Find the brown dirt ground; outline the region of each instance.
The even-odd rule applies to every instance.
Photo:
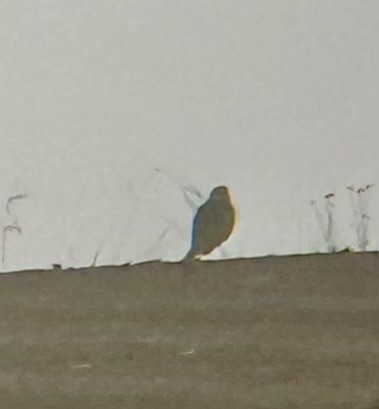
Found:
[[[215,262],[195,262],[191,264],[148,263],[134,266],[58,271],[39,271],[0,275],[0,407],[7,409],[19,408],[38,409],[121,409],[295,409],[379,409],[379,254],[348,254],[283,257]]]

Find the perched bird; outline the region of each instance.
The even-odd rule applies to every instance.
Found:
[[[228,239],[233,231],[236,221],[236,210],[232,203],[232,199],[228,188],[224,186],[219,186],[213,189],[208,199],[203,205],[199,207],[193,221],[191,247],[183,261],[189,261],[199,257],[210,253]]]

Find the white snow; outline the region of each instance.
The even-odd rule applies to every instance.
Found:
[[[378,2],[353,0],[307,1],[180,0],[141,1],[61,0],[1,0],[0,5],[0,204],[0,220],[3,227],[16,224],[22,231],[7,230],[2,271],[50,267],[54,263],[66,268],[90,265],[98,251],[97,265],[133,263],[154,259],[180,260],[188,250],[194,205],[200,205],[215,185],[229,185],[238,205],[240,218],[238,229],[226,244],[206,258],[228,258],[325,251],[349,246],[356,250],[379,250],[379,185],[359,194],[345,189],[352,184],[355,189],[379,182],[378,141]],[[24,193],[26,197],[13,202],[7,212],[8,197]],[[323,197],[330,192],[336,195],[330,200]]]

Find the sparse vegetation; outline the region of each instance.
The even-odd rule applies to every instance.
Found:
[[[314,210],[318,225],[321,231],[327,247],[327,252],[336,252],[336,248],[334,232],[335,226],[334,215],[335,205],[334,201],[335,197],[335,193],[330,193],[324,196],[324,208],[325,216],[323,216],[318,206],[318,202],[315,200],[311,200],[310,203]]]
[[[6,210],[7,214],[10,218],[11,222],[7,224],[2,226],[2,264],[4,267],[5,261],[6,249],[6,245],[8,234],[8,232],[15,231],[19,234],[22,234],[22,229],[19,224],[17,215],[14,208],[13,203],[18,200],[24,199],[28,196],[25,194],[18,194],[8,198],[6,205]]]
[[[191,185],[187,185],[182,188],[181,189],[182,192],[186,203],[191,209],[194,213],[197,210],[198,206],[193,199],[191,199],[190,195],[192,195],[199,199],[203,200],[204,196],[202,195],[198,189]]]
[[[357,250],[362,252],[367,251],[369,243],[369,223],[371,219],[368,207],[370,193],[375,184],[368,184],[359,188],[355,188],[353,185],[345,187],[349,192],[350,203],[353,217],[351,225],[356,233],[357,245]],[[328,252],[336,252],[337,250],[335,234],[336,227],[335,218],[335,193],[329,193],[324,196],[324,215],[321,210],[318,201],[312,199],[310,203],[314,210],[317,222],[326,244]]]
[[[96,251],[93,259],[91,265],[90,263],[90,267],[96,267],[97,260],[101,249],[101,245]]]
[[[203,201],[205,197],[198,188],[191,184],[182,185],[175,177],[159,168],[155,168],[155,171],[166,176],[171,182],[174,186],[182,192],[185,202],[192,211],[196,212],[198,205],[197,201]]]
[[[349,190],[350,201],[353,213],[353,227],[356,233],[357,238],[357,242],[359,251],[366,251],[369,243],[368,236],[369,222],[371,219],[368,213],[368,201],[369,195],[371,191],[375,184],[368,184],[367,186],[361,187],[355,189],[353,185],[347,187],[348,192]]]

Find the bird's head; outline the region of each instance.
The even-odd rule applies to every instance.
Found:
[[[214,188],[211,193],[210,196],[212,199],[224,199],[229,196],[229,192],[227,187],[225,186],[219,186],[215,188]]]

